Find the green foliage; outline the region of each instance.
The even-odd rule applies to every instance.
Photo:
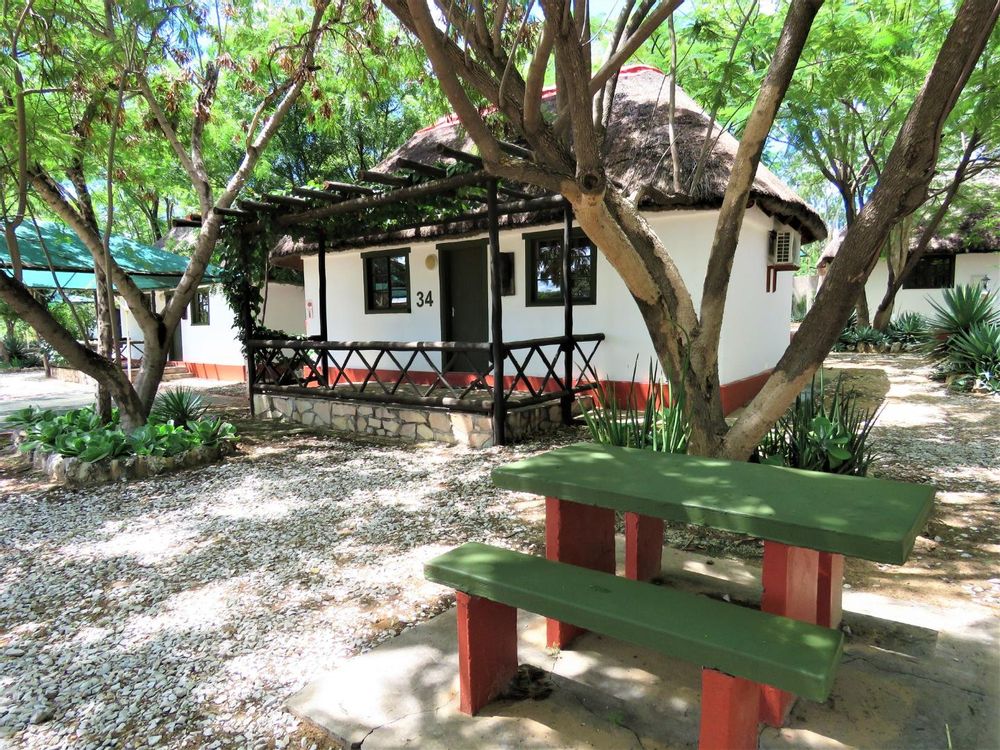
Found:
[[[683,408],[683,395],[681,391],[674,393],[669,384],[661,381],[657,367],[650,363],[646,389],[637,384],[635,367],[629,386],[628,397],[620,404],[613,387],[600,382],[595,390],[595,398],[592,408],[584,410],[583,414],[593,440],[599,443],[618,446],[639,448],[668,453],[686,453],[690,430]]]
[[[37,352],[32,349],[30,344],[23,338],[16,336],[4,336],[3,343],[11,362],[11,367],[36,367],[41,366],[42,361]]]
[[[150,421],[160,424],[171,423],[178,427],[183,428],[198,420],[205,414],[207,407],[201,394],[187,387],[178,387],[164,391],[156,396],[149,417]]]
[[[943,290],[943,301],[928,299],[934,310],[934,314],[929,321],[925,341],[925,350],[933,362],[941,362],[949,359],[951,352],[951,343],[954,336],[970,330],[975,325],[997,326],[1000,322],[1000,307],[996,291],[984,293],[980,286],[965,285]]]
[[[27,438],[19,448],[25,452],[38,449],[87,462],[91,462],[131,455],[158,456],[173,456],[201,446],[214,447],[227,442],[234,442],[238,438],[234,426],[218,418],[193,419],[186,427],[176,426],[172,422],[160,423],[151,422],[129,434],[120,429],[116,411],[110,424],[103,424],[98,414],[89,408],[77,409],[58,415],[49,410],[41,411],[30,407],[11,414],[6,421],[6,426],[25,431]]]
[[[809,299],[805,297],[798,297],[793,298],[791,318],[792,322],[802,322],[805,318],[809,308]]]
[[[878,410],[865,410],[858,405],[858,394],[846,391],[840,378],[830,396],[825,391],[822,375],[796,398],[795,404],[769,431],[754,452],[752,460],[760,463],[804,469],[819,472],[866,476],[873,461],[875,455],[867,442],[878,415]]]
[[[905,312],[893,319],[887,330],[889,340],[909,346],[916,345],[925,339],[927,328],[927,321],[921,314],[914,312]]]
[[[975,323],[966,330],[961,331],[949,339],[948,353],[944,366],[947,372],[960,375],[953,383],[954,387],[963,388],[979,387],[992,393],[1000,393],[1000,324]]]

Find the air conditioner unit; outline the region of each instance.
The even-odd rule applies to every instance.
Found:
[[[792,231],[772,231],[768,259],[769,266],[784,270],[790,270],[799,268],[800,246],[801,241],[799,233]]]

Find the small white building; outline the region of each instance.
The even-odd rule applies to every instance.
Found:
[[[446,394],[436,402],[414,395],[414,383],[477,383],[480,389],[496,388],[493,351],[505,352],[502,375],[508,388],[508,406],[538,404],[546,392],[558,403],[599,378],[625,391],[635,368],[641,382],[655,356],[644,321],[625,284],[596,247],[575,227],[570,236],[571,337],[562,286],[563,240],[566,218],[559,198],[524,193],[525,187],[501,184],[498,257],[492,259],[484,210],[450,220],[380,233],[327,234],[322,241],[285,239],[272,253],[275,261],[304,271],[306,334],[330,343],[310,350],[316,370],[294,383],[280,368],[266,374],[263,360],[256,388],[263,412],[300,418],[301,398],[315,385],[335,400],[363,401],[376,382],[387,381],[391,394],[375,392],[376,401],[457,409],[468,394]],[[798,264],[799,245],[825,238],[827,229],[818,214],[764,166],[760,166],[738,245],[722,333],[719,367],[727,412],[746,403],[760,388],[789,342],[792,287],[790,271]],[[641,186],[640,207],[674,258],[698,306],[715,227],[737,141],[724,132],[707,159],[700,183],[686,196],[672,195],[666,109],[662,72],[639,65],[622,71],[608,134],[610,177],[623,186]],[[390,189],[420,177],[443,178],[442,165],[470,159],[471,142],[452,117],[421,130],[366,178],[370,184],[386,183]],[[675,121],[683,182],[691,176],[709,124],[706,114],[680,90]],[[385,417],[336,407],[332,416],[364,432],[395,434],[396,426]],[[445,439],[460,432],[439,418],[423,436]],[[574,372],[570,389],[563,388],[567,348],[572,352]],[[331,419],[330,410],[308,407],[304,421]],[[285,349],[278,357],[275,341],[264,356],[275,360],[306,349]],[[448,341],[481,346],[481,351],[447,349]],[[515,213],[520,201],[539,208]],[[492,350],[499,329],[504,347]],[[332,194],[352,187],[330,184]],[[294,390],[299,405],[287,403]]]
[[[247,361],[243,352],[236,323],[238,312],[232,309],[219,285],[201,287],[185,311],[175,331],[168,357],[169,365],[185,367],[192,376],[227,381],[247,381]],[[268,298],[264,326],[270,329],[283,331],[291,336],[299,336],[305,333],[304,302],[303,286],[271,282],[268,288]],[[134,318],[122,311],[126,309],[122,304],[118,311],[123,323],[123,343],[136,342],[132,349],[134,359],[141,354],[143,334]],[[152,308],[159,312],[163,310],[172,292],[157,291],[146,294]]]

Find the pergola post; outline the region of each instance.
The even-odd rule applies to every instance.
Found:
[[[507,412],[504,383],[504,371],[505,349],[503,341],[502,326],[501,268],[498,217],[498,183],[496,179],[491,179],[488,184],[487,197],[489,251],[490,264],[491,328],[493,368],[493,429],[494,445],[506,445],[506,418]]]
[[[325,232],[320,232],[318,239],[318,292],[319,296],[318,307],[318,313],[320,321],[320,339],[325,342],[329,340],[327,310],[327,285]],[[329,387],[328,364],[328,352],[324,349],[320,355],[324,386]]]
[[[247,383],[249,407],[251,417],[255,417],[254,390],[255,373],[254,352],[250,341],[254,338],[253,321],[249,301],[250,287],[249,274],[250,270],[249,241],[245,227],[241,226],[237,230],[237,238],[240,262],[242,266],[241,302],[239,312],[241,319],[244,336],[244,345],[247,363]]]
[[[573,419],[572,410],[574,398],[572,390],[573,386],[573,295],[570,280],[571,243],[573,224],[573,209],[568,203],[564,209],[564,219],[562,267],[564,314],[564,386],[566,393],[561,399],[562,420],[564,425],[570,425]]]

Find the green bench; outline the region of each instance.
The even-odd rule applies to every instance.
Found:
[[[516,666],[516,611],[520,608],[548,617],[548,645],[564,649],[581,631],[592,630],[699,663],[703,669],[700,748],[756,748],[758,721],[781,726],[796,694],[822,701],[828,694],[842,646],[839,624],[844,555],[895,564],[904,563],[931,511],[934,492],[930,487],[590,444],[578,444],[494,469],[493,480],[498,486],[546,496],[546,560],[475,544],[466,545],[429,562],[426,577],[457,590],[462,711],[473,714],[505,688]],[[752,535],[764,540],[761,612],[643,583],[660,572],[664,519]],[[625,578],[615,578],[615,512],[625,513]]]
[[[701,750],[733,750],[756,747],[761,682],[820,702],[828,697],[843,648],[843,635],[835,630],[675,590],[478,543],[467,543],[426,563],[425,578],[458,591],[460,710],[473,715],[504,689],[518,670],[516,613],[519,608],[689,661],[703,667]]]

